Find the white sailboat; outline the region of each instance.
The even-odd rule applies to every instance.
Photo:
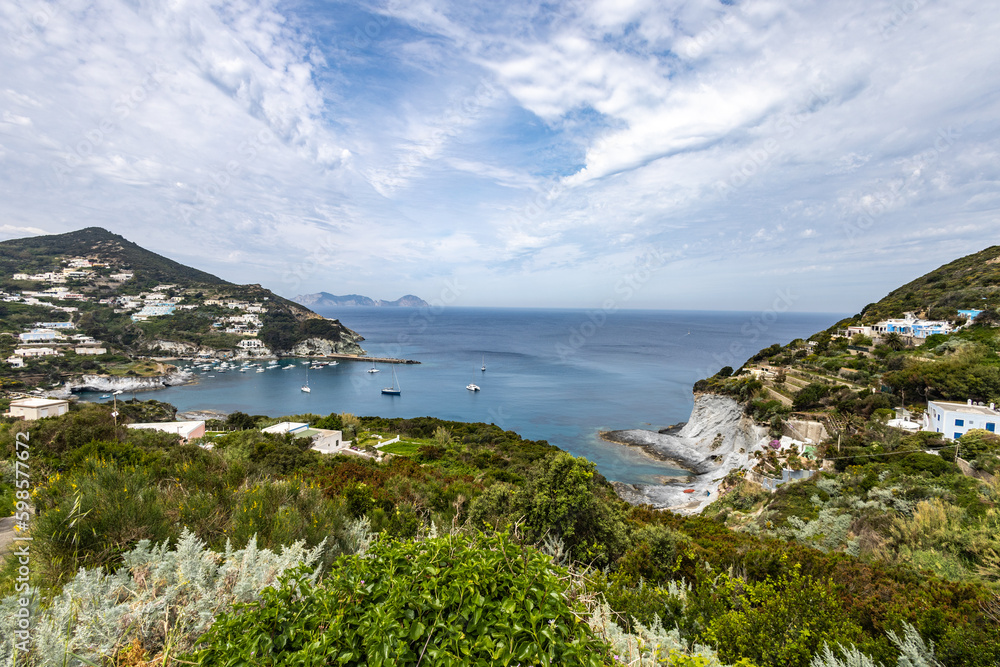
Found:
[[[311,393],[311,388],[309,387],[308,380],[308,374],[309,368],[307,365],[306,370],[306,377],[305,384],[301,387],[301,391],[307,393]]]
[[[483,355],[481,370],[481,371],[485,372],[486,370],[485,359],[485,355]]]
[[[390,388],[382,388],[381,393],[384,395],[401,395],[401,390],[398,385],[398,380],[395,374],[394,365],[392,369],[393,382]]]
[[[372,362],[372,366],[370,369],[366,369],[368,373],[376,373],[380,372],[380,369],[377,369],[376,366],[374,359]]]

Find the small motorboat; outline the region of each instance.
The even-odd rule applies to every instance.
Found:
[[[686,489],[682,492],[685,493],[693,493],[696,491],[693,489]]]

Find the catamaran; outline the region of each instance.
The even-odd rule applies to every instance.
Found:
[[[474,377],[472,382],[466,386],[466,389],[473,392],[477,392],[480,391],[480,387],[474,383]]]
[[[366,371],[369,373],[376,373],[380,372],[380,370],[376,368],[375,362],[373,359],[372,363],[372,367]]]

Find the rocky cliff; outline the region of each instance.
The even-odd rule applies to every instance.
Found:
[[[718,483],[730,470],[751,466],[753,451],[767,443],[767,429],[756,425],[745,413],[741,405],[733,398],[712,394],[700,394],[695,397],[694,407],[688,422],[673,434],[637,429],[614,431],[602,434],[605,439],[625,445],[639,447],[655,458],[674,463],[693,473],[688,479],[661,485],[632,485],[615,482],[614,486],[620,497],[633,504],[650,504],[658,508],[668,508],[681,513],[696,513],[716,498]],[[694,489],[694,493],[683,493],[687,489]]]
[[[364,351],[356,342],[350,341],[333,341],[328,339],[318,338],[309,338],[295,344],[289,352],[289,356],[323,356],[333,354],[342,354],[363,355]]]
[[[95,375],[85,375],[67,380],[58,393],[64,397],[76,392],[90,391],[111,393],[115,391],[131,392],[158,389],[168,386],[186,384],[194,378],[193,374],[187,371],[179,371],[171,374],[149,377],[138,377]]]

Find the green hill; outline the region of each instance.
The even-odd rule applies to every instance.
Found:
[[[259,353],[282,356],[338,353],[364,354],[357,343],[364,339],[334,319],[326,319],[306,307],[283,298],[260,285],[239,285],[149,251],[121,236],[95,226],[70,233],[10,240],[0,243],[0,288],[10,296],[0,307],[0,335],[0,358],[6,358],[23,346],[16,337],[39,322],[70,320],[76,328],[65,331],[57,355],[27,358],[24,369],[3,367],[0,378],[15,382],[13,386],[43,382],[56,383],[78,372],[112,372],[141,355],[183,354],[249,355],[239,343],[254,337],[267,347]],[[82,344],[107,350],[104,354],[76,352],[80,333],[95,339]],[[168,312],[146,313],[158,303]]]
[[[931,319],[954,319],[958,309],[983,309],[985,304],[994,308],[1000,305],[1000,246],[992,246],[980,252],[960,258],[922,276],[893,291],[876,303],[867,305],[862,312],[864,323],[871,323],[888,318],[901,317],[905,311],[921,313]]]
[[[133,270],[137,273],[135,284],[160,283],[223,285],[233,284],[208,273],[189,267],[145,249],[121,236],[98,227],[88,228],[63,234],[14,239],[0,243],[0,269],[6,281],[13,274],[19,272],[32,273],[49,271],[58,267],[58,257],[93,257],[115,265],[123,270]]]

